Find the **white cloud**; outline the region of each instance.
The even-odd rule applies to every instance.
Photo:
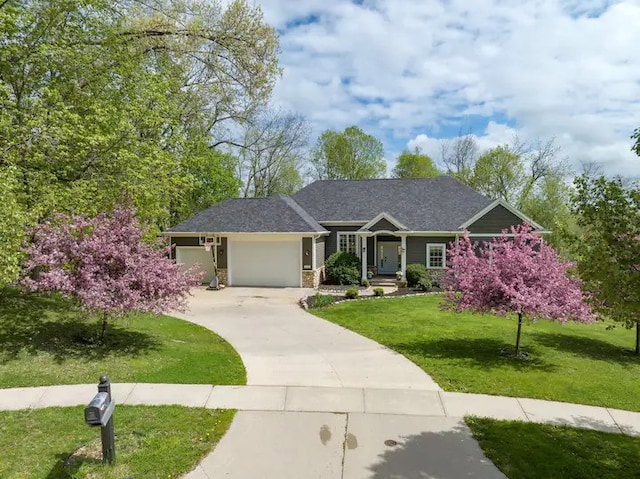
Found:
[[[389,153],[420,142],[429,145],[472,125],[480,140],[492,144],[503,134],[511,135],[515,132],[503,124],[506,118],[515,124],[519,136],[530,140],[555,137],[575,165],[585,160],[600,162],[608,173],[640,172],[640,159],[630,151],[632,130],[640,125],[640,0],[609,2],[602,0],[513,0],[507,3],[499,0],[457,0],[426,2],[411,0],[370,0],[359,6],[345,0],[261,1],[267,20],[283,31],[281,63],[286,70],[274,93],[276,102],[306,115],[317,133],[325,129],[341,129],[351,124],[361,124],[370,133],[384,139]]]

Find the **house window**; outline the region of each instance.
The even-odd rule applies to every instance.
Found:
[[[441,269],[445,267],[446,259],[446,244],[427,244],[426,261],[426,267],[430,269]]]
[[[358,255],[358,252],[357,243],[358,245],[357,236],[355,233],[345,233],[339,232],[338,234],[337,232],[338,251],[343,251],[351,253]]]

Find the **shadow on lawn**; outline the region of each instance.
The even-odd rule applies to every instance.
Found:
[[[612,362],[623,365],[636,365],[640,364],[640,357],[636,355],[630,350],[599,339],[567,334],[557,334],[541,332],[536,332],[532,335],[532,339],[544,346],[590,359]],[[629,344],[632,345],[633,339],[631,332]]]
[[[535,347],[528,344],[520,348],[529,354],[529,359],[518,359],[501,355],[501,351],[505,350],[510,352],[514,350],[514,344],[494,339],[486,338],[460,339],[441,339],[416,341],[389,345],[394,349],[408,356],[417,356],[426,358],[449,359],[463,359],[482,369],[507,367],[514,370],[521,371],[534,370],[551,371],[555,370],[556,366],[545,361],[541,352],[537,351]]]
[[[89,360],[103,359],[111,355],[129,355],[134,356],[148,350],[157,349],[159,342],[149,335],[121,327],[112,323],[108,326],[106,340],[100,341],[100,326],[97,322],[86,320],[86,314],[73,307],[69,301],[33,294],[24,294],[14,290],[0,290],[0,364],[6,363],[14,359],[22,350],[33,356],[42,351],[51,354],[56,361],[61,362],[69,358],[85,358]]]

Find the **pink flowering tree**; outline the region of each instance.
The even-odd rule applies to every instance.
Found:
[[[462,239],[449,246],[448,266],[443,282],[445,293],[445,307],[456,311],[469,310],[484,313],[489,312],[504,316],[511,314],[517,315],[518,321],[515,355],[520,356],[520,338],[523,318],[555,320],[564,323],[569,320],[580,322],[593,322],[595,318],[583,295],[579,278],[570,276],[567,271],[575,265],[559,258],[555,250],[543,241],[541,237],[531,232],[531,226],[525,225],[510,228],[511,236],[504,230],[502,235],[482,244],[472,243],[467,232]]]
[[[60,214],[34,228],[32,232],[33,241],[27,249],[27,258],[22,286],[31,291],[46,292],[58,292],[67,297],[77,300],[82,307],[102,318],[101,339],[105,338],[108,321],[123,316],[130,312],[146,312],[157,313],[184,309],[190,288],[200,283],[202,275],[192,270],[184,271],[167,256],[168,248],[155,248],[142,241],[143,231],[131,209],[118,209],[110,214],[102,213],[93,218]]]

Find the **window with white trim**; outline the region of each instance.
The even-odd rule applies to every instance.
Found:
[[[358,239],[356,233],[346,232],[337,232],[337,247],[338,251],[343,251],[347,252],[352,253],[358,256]]]
[[[426,257],[426,267],[429,269],[443,269],[446,264],[446,244],[427,244]]]

